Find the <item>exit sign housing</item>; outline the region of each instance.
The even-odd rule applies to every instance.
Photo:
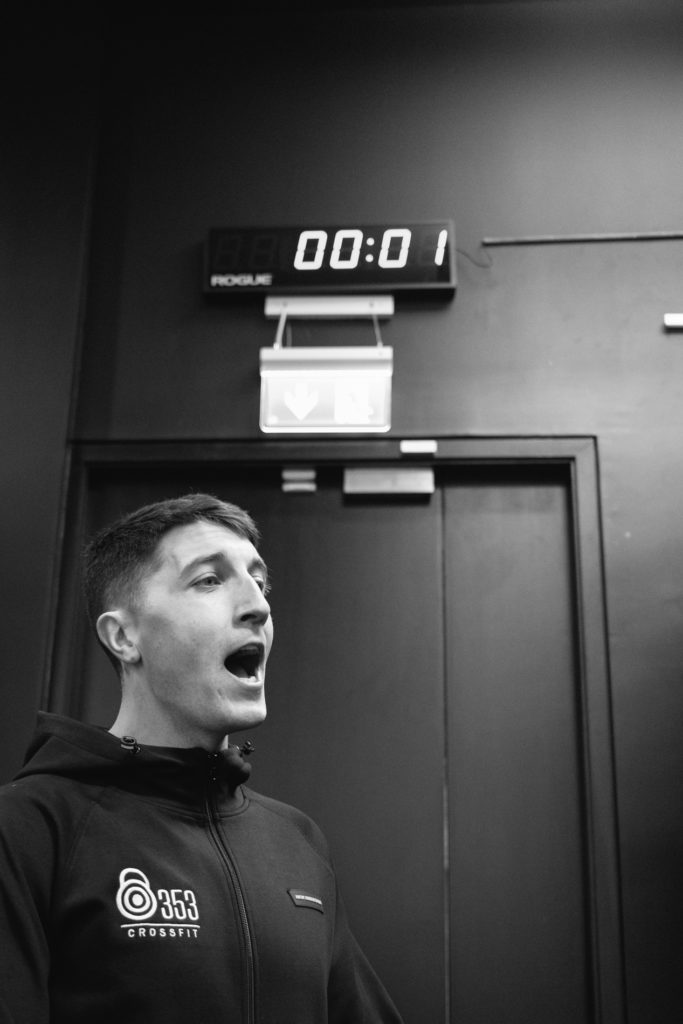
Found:
[[[391,423],[391,382],[393,370],[393,348],[383,345],[374,347],[334,347],[262,348],[260,354],[261,387],[260,428],[264,433],[310,434],[328,433],[379,433],[389,431]]]

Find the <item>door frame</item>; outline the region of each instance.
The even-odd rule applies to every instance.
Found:
[[[69,454],[52,594],[47,654],[42,683],[41,708],[61,714],[73,714],[74,690],[70,683],[85,629],[79,582],[80,552],[83,544],[91,473],[108,468],[137,468],[200,464],[232,464],[286,467],[380,464],[434,466],[557,466],[565,470],[570,499],[576,614],[576,643],[580,692],[587,862],[593,1013],[596,1024],[622,1024],[626,1019],[617,804],[608,643],[608,629],[600,499],[598,440],[592,436],[552,437],[438,437],[434,453],[402,454],[400,439],[302,440],[280,439],[241,441],[84,442],[72,445]]]

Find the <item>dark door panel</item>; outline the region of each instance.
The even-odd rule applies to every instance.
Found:
[[[566,483],[551,476],[514,480],[489,473],[470,475],[445,488],[446,614],[448,701],[448,808],[450,832],[452,1020],[470,1024],[547,1022],[573,1024],[590,1020],[588,984],[590,959],[585,916],[586,890],[580,727],[580,688],[575,649],[573,563],[569,498]]]

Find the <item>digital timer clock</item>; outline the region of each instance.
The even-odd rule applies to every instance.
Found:
[[[454,226],[449,220],[440,222],[341,226],[336,225],[260,228],[215,228],[210,230],[206,246],[204,289],[206,293],[223,295],[267,292],[282,294],[307,293],[421,291],[453,294],[456,287]]]

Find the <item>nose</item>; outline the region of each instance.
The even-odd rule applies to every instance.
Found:
[[[243,622],[254,622],[262,626],[270,616],[271,610],[265,594],[256,579],[250,575],[245,579],[241,590],[238,611],[238,619]]]

